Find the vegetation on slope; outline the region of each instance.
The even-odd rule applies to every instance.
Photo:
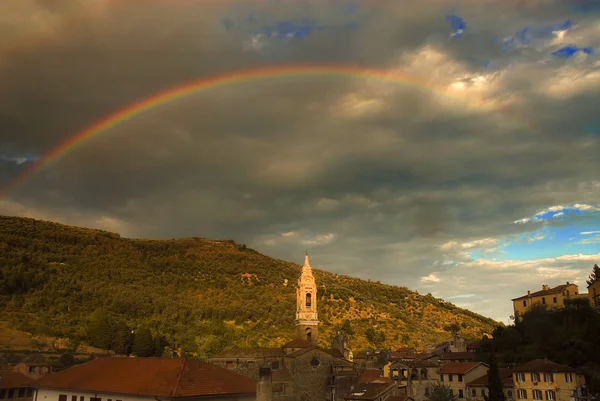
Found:
[[[134,345],[126,332],[150,330],[158,348],[173,347],[185,354],[206,355],[231,347],[279,346],[294,337],[295,287],[301,266],[265,256],[233,241],[218,241],[196,238],[169,240],[149,240],[127,239],[105,231],[74,227],[32,219],[0,216],[0,315],[15,328],[27,332],[88,341],[91,345],[122,351]],[[351,332],[350,345],[353,350],[378,347],[419,346],[443,340],[449,335],[443,328],[453,324],[460,326],[462,335],[468,338],[481,338],[482,334],[492,332],[499,323],[430,296],[422,296],[407,289],[330,273],[315,269],[314,273],[319,289],[320,343],[327,347],[335,332],[343,326]]]

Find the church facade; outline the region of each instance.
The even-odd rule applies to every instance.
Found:
[[[317,300],[317,288],[307,253],[296,288],[297,299],[295,324],[296,328],[296,338],[278,348],[233,349],[214,355],[210,358],[211,362],[256,380],[265,381],[265,372],[269,371],[271,392],[266,399],[282,401],[343,401],[342,397],[351,391],[358,380],[359,372],[356,364],[346,359],[344,351],[337,348],[326,349],[316,346],[319,338]],[[270,386],[266,383],[260,383],[265,388]]]

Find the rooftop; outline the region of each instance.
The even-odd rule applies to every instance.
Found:
[[[541,372],[546,373],[569,372],[576,372],[576,369],[570,367],[566,365],[562,365],[549,360],[543,359],[536,359],[516,367],[512,372]]]
[[[84,391],[169,397],[186,397],[216,395],[247,394],[255,394],[257,385],[255,381],[215,365],[182,359],[142,358],[120,358],[99,358],[42,378],[36,381],[34,387],[39,388],[57,388]]]
[[[544,285],[542,290],[540,291],[535,292],[516,298],[512,299],[512,301],[514,301],[524,299],[531,297],[538,297],[542,296],[562,293],[563,290],[567,287],[575,284],[567,282],[568,283],[564,284],[551,288],[547,287],[549,286]],[[576,294],[571,294],[574,295]]]
[[[515,387],[512,378],[512,369],[500,368],[499,370],[499,374],[503,381],[503,387]],[[489,381],[487,373],[480,377],[473,380],[466,385],[472,387],[486,387]]]
[[[451,362],[443,365],[440,369],[440,373],[445,374],[465,374],[482,363],[480,362]]]
[[[26,387],[35,381],[27,376],[19,372],[7,371],[0,371],[0,389],[5,388],[15,388]]]

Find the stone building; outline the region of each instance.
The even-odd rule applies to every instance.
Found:
[[[342,397],[351,392],[358,380],[358,366],[347,359],[348,352],[345,339],[341,335],[334,339],[331,349],[317,347],[318,335],[317,288],[307,254],[298,280],[296,314],[296,338],[278,348],[233,349],[209,357],[211,362],[260,382],[262,399],[281,401],[343,401]],[[263,389],[270,385],[271,394],[265,394]]]
[[[391,364],[390,369],[390,374],[399,390],[404,388],[406,395],[412,398],[416,401],[425,401],[429,395],[429,388],[434,384],[439,383],[439,365],[433,361],[407,360],[402,360]]]

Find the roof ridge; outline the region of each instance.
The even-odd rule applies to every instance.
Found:
[[[180,366],[180,370],[174,387],[171,395],[174,396],[175,396],[178,389],[181,378],[183,374],[185,365],[186,364],[186,360],[184,357]]]

